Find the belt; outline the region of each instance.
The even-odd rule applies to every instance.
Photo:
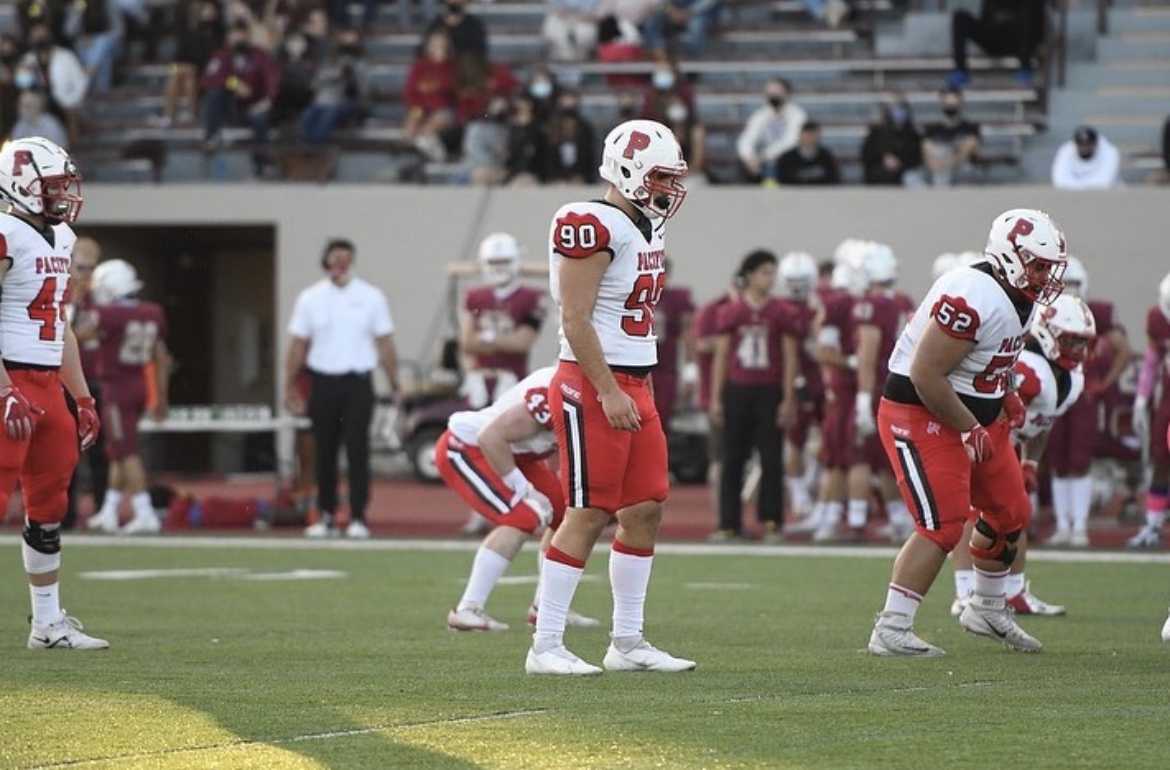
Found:
[[[333,379],[356,378],[369,378],[373,371],[354,371],[339,373],[325,373],[308,369],[310,376],[317,378]]]
[[[48,371],[55,372],[60,370],[60,365],[47,365],[10,361],[4,358],[3,363],[4,368],[8,370],[19,370]]]

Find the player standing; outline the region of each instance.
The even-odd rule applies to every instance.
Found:
[[[138,447],[138,423],[147,408],[148,394],[147,369],[153,363],[154,390],[157,396],[150,415],[157,420],[165,418],[169,399],[169,355],[165,344],[166,322],[164,311],[156,303],[137,300],[135,296],[142,286],[133,267],[125,261],[116,259],[100,262],[93,275],[94,313],[99,343],[97,375],[103,397],[101,411],[106,430],[105,444],[109,465],[109,478],[106,496],[100,511],[87,527],[110,532],[118,530],[118,512],[123,497],[129,498],[134,516],[121,531],[126,534],[146,534],[159,532],[161,526],[151,504],[144,465]]]
[[[1160,282],[1158,303],[1147,312],[1147,349],[1143,360],[1133,412],[1135,429],[1144,444],[1148,443],[1152,468],[1150,486],[1147,496],[1146,523],[1142,530],[1129,541],[1129,546],[1135,548],[1152,548],[1161,546],[1162,528],[1170,498],[1170,449],[1161,440],[1170,426],[1170,273]],[[1152,403],[1157,381],[1160,397]]]
[[[560,363],[548,391],[559,451],[560,476],[568,508],[546,554],[536,630],[525,664],[529,674],[589,675],[602,672],[570,652],[562,643],[567,614],[588,557],[602,530],[616,517],[618,525],[611,551],[609,570],[614,605],[611,641],[602,664],[610,671],[684,671],[697,665],[656,649],[643,638],[643,612],[657,534],[668,489],[666,440],[653,400],[650,374],[658,360],[652,311],[664,287],[664,222],[678,211],[687,191],[682,181],[688,169],[679,145],[669,128],[650,120],[622,122],[606,136],[599,174],[609,185],[602,200],[564,205],[555,213],[550,230],[550,287],[560,310]]]
[[[94,444],[100,425],[82,370],[77,341],[66,320],[65,304],[72,249],[76,239],[71,227],[82,206],[79,172],[67,153],[47,139],[33,138],[10,141],[0,151],[0,193],[8,202],[8,212],[0,215],[0,412],[5,427],[0,438],[0,512],[7,509],[8,499],[19,480],[26,508],[21,557],[29,582],[32,610],[29,649],[105,649],[109,642],[85,634],[80,623],[62,610],[59,597],[60,525],[66,513],[68,485],[81,450]]]
[[[658,364],[654,371],[653,384],[655,404],[665,433],[670,436],[670,421],[674,414],[680,386],[680,371],[684,373],[694,356],[693,318],[696,311],[690,288],[671,285],[671,265],[669,259],[664,259],[664,268],[667,281],[656,306],[654,319],[658,348]]]
[[[992,224],[986,249],[987,262],[945,273],[931,288],[896,344],[878,415],[878,431],[906,503],[916,517],[916,528],[896,558],[884,608],[878,616],[867,648],[875,655],[927,657],[943,655],[943,650],[920,639],[914,632],[915,613],[951,550],[959,543],[972,505],[981,511],[970,543],[975,569],[975,593],[959,619],[965,631],[1000,640],[1015,650],[1038,651],[1042,645],[1017,625],[1006,603],[1005,582],[1031,508],[1020,465],[1012,447],[1010,423],[1000,415],[1009,399],[1010,374],[1022,349],[1037,304],[1047,305],[1060,295],[1066,260],[1065,238],[1045,212],[1017,208],[999,215]]]
[[[698,371],[698,390],[697,407],[706,414],[710,410],[715,350],[721,337],[718,324],[722,308],[738,299],[741,289],[742,276],[737,274],[728,289],[700,308],[694,319],[695,360]],[[708,458],[707,484],[711,494],[713,510],[719,506],[719,490],[722,472],[722,426],[709,423],[707,446]]]

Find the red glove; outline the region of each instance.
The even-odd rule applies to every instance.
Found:
[[[94,398],[90,396],[77,399],[78,434],[80,438],[82,452],[88,449],[95,443],[100,431],[100,422],[96,409]]]
[[[31,404],[22,393],[10,384],[0,389],[0,413],[3,419],[7,436],[12,440],[23,441],[31,437],[35,425],[36,417],[44,414],[44,410]]]
[[[1025,489],[1030,494],[1036,491],[1038,487],[1038,466],[1036,461],[1032,460],[1022,460],[1021,467]]]
[[[1012,429],[1017,429],[1023,426],[1026,420],[1026,407],[1017,392],[1013,391],[1009,391],[1005,396],[1003,402],[1003,412],[1009,424]]]
[[[990,460],[993,455],[992,439],[987,430],[981,424],[976,424],[973,428],[960,434],[963,443],[969,458],[973,463],[980,463]]]

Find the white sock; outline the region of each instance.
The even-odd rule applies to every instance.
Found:
[[[1146,510],[1146,516],[1147,528],[1154,530],[1160,531],[1164,522],[1165,516],[1165,511],[1158,511]]]
[[[62,613],[60,605],[59,592],[59,583],[55,583],[45,586],[29,586],[32,614],[32,624],[37,625],[48,625],[60,619]]]
[[[1004,585],[1006,597],[1013,597],[1022,593],[1024,589],[1026,580],[1024,572],[1016,573],[1009,573],[1005,579]]]
[[[538,547],[536,556],[538,573],[536,585],[532,602],[533,607],[538,607],[541,593],[541,585],[543,578],[545,558],[543,552]]]
[[[1009,570],[995,571],[984,571],[976,566],[975,571],[975,590],[972,599],[985,609],[1003,609],[1005,603],[1006,589],[1005,585]]]
[[[1092,490],[1093,482],[1091,476],[1086,475],[1069,481],[1071,489],[1071,507],[1072,529],[1077,532],[1086,532],[1092,501]]]
[[[923,597],[915,592],[890,582],[888,589],[884,611],[907,615],[912,624]]]
[[[131,503],[133,514],[135,518],[155,518],[155,515],[150,496],[148,492],[142,491],[133,495],[131,499]]]
[[[897,527],[913,527],[914,522],[905,503],[900,500],[888,501],[886,504],[888,516],[891,523]]]
[[[975,574],[973,569],[956,569],[954,571],[954,576],[956,596],[961,599],[968,599],[974,592],[974,588]]]
[[[834,526],[840,522],[844,506],[842,502],[835,500],[824,502],[823,515],[819,522],[821,526]]]
[[[863,499],[859,500],[852,499],[848,501],[847,520],[850,527],[855,529],[864,527],[867,519],[868,501]]]
[[[807,487],[802,476],[788,476],[786,479],[786,484],[789,497],[790,508],[795,513],[800,514],[809,511],[811,500]]]
[[[802,482],[806,490],[814,488],[817,479],[819,468],[819,464],[811,458],[806,456],[804,464],[804,472],[802,478]]]
[[[810,513],[809,524],[814,527],[818,527],[823,523],[826,513],[827,502],[822,501],[815,501]]]
[[[465,590],[456,609],[462,610],[471,606],[484,607],[493,589],[500,578],[507,570],[510,564],[510,560],[481,544],[476,553]]]
[[[545,558],[541,591],[533,648],[539,653],[562,645],[567,615],[576,590],[584,571],[583,567],[575,567],[553,559]]]
[[[1057,530],[1059,532],[1067,532],[1071,530],[1073,519],[1072,486],[1072,480],[1061,477],[1052,477],[1052,498]]]
[[[108,518],[109,517],[117,519],[122,497],[121,492],[116,490],[107,490],[104,498],[102,507],[99,513],[100,516]]]
[[[653,555],[636,555],[619,551],[615,548],[610,552],[609,571],[613,601],[613,623],[612,638],[619,649],[624,649],[623,645],[633,646],[641,640],[644,622],[644,605],[653,562]]]

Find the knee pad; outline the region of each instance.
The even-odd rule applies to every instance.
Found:
[[[22,558],[26,573],[31,574],[42,574],[58,570],[61,562],[60,551],[60,533],[58,525],[42,525],[36,522],[27,522],[23,531]]]
[[[1002,535],[989,523],[981,517],[976,520],[975,527],[976,532],[991,540],[991,545],[985,548],[978,548],[972,544],[970,548],[970,553],[975,559],[986,560],[996,560],[1008,567],[1013,563],[1018,553],[1017,543],[1023,531],[1018,529]]]

